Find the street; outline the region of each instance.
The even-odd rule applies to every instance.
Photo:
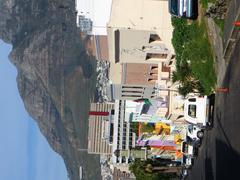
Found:
[[[236,180],[240,179],[240,113],[239,115],[240,109],[240,39],[238,38],[227,67],[225,75],[223,79],[222,86],[230,89],[228,93],[223,93],[217,92],[215,99],[215,108],[214,113],[213,128],[209,130],[204,132],[205,133],[203,138],[201,147],[199,148],[198,155],[195,160],[192,168],[189,172],[187,179],[192,180]]]

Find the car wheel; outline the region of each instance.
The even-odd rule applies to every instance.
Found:
[[[208,122],[207,123],[207,130],[211,130],[213,127],[213,123],[211,122],[214,120],[212,120]]]
[[[207,97],[210,99],[211,103],[209,104],[213,104],[215,101],[215,94],[212,94]]]
[[[197,133],[197,137],[200,138],[202,138],[204,135],[203,131],[198,131]]]

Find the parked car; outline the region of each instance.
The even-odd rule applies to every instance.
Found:
[[[184,167],[182,167],[180,174],[180,180],[185,180],[187,178],[188,174],[188,170]]]
[[[196,156],[197,152],[197,147],[193,144],[191,142],[183,141],[181,144],[181,151],[185,156],[192,157]]]
[[[195,125],[191,124],[190,123],[187,127],[187,136],[189,137],[194,141],[198,141],[202,139],[204,135],[204,133],[202,129]]]
[[[187,169],[191,168],[194,162],[194,159],[193,158],[189,156],[183,155],[182,162],[181,162],[183,167],[187,168]]]
[[[187,98],[184,103],[184,116],[185,120],[189,123],[197,126],[202,129],[206,128],[207,126],[211,126],[212,124],[213,112],[214,106],[212,102],[212,98],[214,98],[214,96],[209,97],[207,96],[191,96]]]
[[[184,18],[192,19],[196,19],[198,15],[198,0],[169,0],[169,13],[173,16]]]

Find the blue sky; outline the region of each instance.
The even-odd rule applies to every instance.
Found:
[[[12,47],[0,40],[0,179],[3,180],[67,180],[67,173],[62,157],[53,151],[39,130],[36,123],[28,114],[25,109],[17,88],[16,79],[17,72],[15,67],[8,61],[8,55]]]

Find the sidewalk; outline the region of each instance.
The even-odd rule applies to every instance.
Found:
[[[232,53],[232,51],[235,47],[236,40],[238,39],[240,35],[239,31],[240,31],[239,27],[236,27],[233,25],[235,21],[236,21],[240,20],[240,1],[238,0],[231,0],[227,13],[225,21],[224,33],[223,42],[223,53],[225,61],[228,63]]]
[[[240,0],[231,0],[226,17],[225,22],[224,34],[223,39],[220,35],[220,30],[218,26],[217,26],[212,18],[206,18],[206,20],[208,28],[208,32],[214,52],[215,65],[217,76],[217,86],[221,87],[226,70],[232,51],[235,47],[235,41],[239,38],[240,34],[240,27],[238,30],[233,24],[234,22],[239,19],[240,15]]]
[[[208,33],[210,38],[214,53],[215,65],[216,72],[217,76],[217,86],[221,86],[223,79],[225,75],[226,68],[227,66],[223,57],[223,46],[222,39],[220,35],[220,28],[217,26],[212,18],[206,18],[206,20],[208,28]]]

